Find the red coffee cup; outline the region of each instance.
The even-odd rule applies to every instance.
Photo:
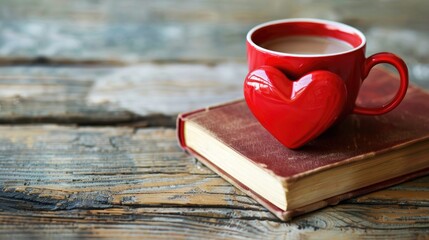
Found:
[[[408,85],[408,72],[407,67],[403,60],[394,54],[384,52],[365,57],[366,38],[360,31],[350,26],[337,22],[314,19],[285,19],[266,23],[256,26],[247,33],[247,52],[249,73],[246,77],[244,87],[244,95],[249,108],[261,124],[275,137],[288,148],[298,148],[319,135],[333,124],[337,122],[347,115],[352,113],[368,115],[378,115],[386,113],[395,108],[402,100],[406,93]],[[392,65],[397,69],[400,76],[400,85],[396,94],[390,102],[377,108],[366,108],[355,104],[362,82],[368,75],[372,67],[380,63],[387,63]],[[275,51],[262,47],[266,42],[278,39],[297,36],[325,38],[346,43],[351,46],[348,50],[330,53],[300,54]]]

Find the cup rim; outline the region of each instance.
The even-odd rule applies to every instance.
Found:
[[[327,20],[312,18],[289,18],[287,19],[283,19],[266,22],[255,26],[248,31],[246,38],[247,42],[260,51],[267,53],[273,54],[279,56],[300,57],[307,58],[322,57],[335,56],[350,53],[362,48],[366,43],[366,38],[363,33],[359,30],[351,26],[338,22]],[[254,42],[253,43],[252,37],[253,33],[260,29],[271,25],[285,23],[289,22],[305,22],[320,23],[329,25],[333,25],[342,30],[344,29],[344,32],[352,32],[357,34],[361,38],[362,42],[360,45],[349,50],[345,51],[327,54],[299,54],[287,53],[269,50],[265,48],[261,47]]]

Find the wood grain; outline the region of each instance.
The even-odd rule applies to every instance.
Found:
[[[195,109],[242,97],[242,82],[245,76],[247,68],[245,64],[227,63],[213,65],[199,64],[143,64],[119,67],[108,66],[104,67],[77,66],[73,67],[14,66],[0,67],[0,123],[68,123],[105,125],[110,124],[126,124],[135,123],[140,126],[155,125],[174,126],[177,113]]]
[[[24,126],[1,127],[2,137],[0,148],[2,152],[1,173],[2,193],[6,196],[20,193],[31,196],[42,201],[46,198],[60,201],[50,206],[48,201],[40,206],[50,210],[70,209],[79,206],[97,208],[97,201],[103,206],[120,204],[129,205],[158,205],[162,204],[187,205],[200,205],[199,198],[203,198],[209,202],[203,204],[232,204],[238,201],[242,201],[251,207],[255,204],[246,197],[234,194],[236,190],[205,168],[195,164],[191,158],[178,148],[174,130],[153,129],[109,128],[83,128],[48,126]],[[212,192],[227,193],[224,199],[210,198]],[[83,196],[89,201],[81,201]],[[179,189],[178,193],[174,192]]]
[[[96,127],[73,127],[49,125],[0,126],[0,236],[5,239],[13,237],[30,238],[63,237],[102,237],[113,238],[136,237],[159,238],[187,238],[196,239],[208,236],[217,239],[313,238],[324,239],[350,237],[369,238],[406,238],[429,237],[429,208],[426,201],[416,201],[415,195],[426,195],[429,190],[429,177],[425,177],[331,207],[299,217],[288,223],[283,223],[265,209],[180,150],[177,146],[174,129],[152,128],[143,129]],[[393,190],[399,194],[390,194]]]
[[[93,105],[88,104],[85,99],[97,76],[107,74],[112,71],[106,68],[57,68],[41,67],[16,66],[12,67],[0,67],[0,121],[4,123],[41,122],[86,123],[105,123],[126,122],[138,117],[124,110],[103,104]]]

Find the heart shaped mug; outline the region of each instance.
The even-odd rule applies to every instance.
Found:
[[[408,85],[408,72],[407,67],[403,60],[394,54],[384,52],[365,57],[366,38],[360,31],[350,26],[337,22],[315,19],[301,19],[297,18],[274,21],[259,25],[250,30],[247,35],[247,52],[249,72],[245,79],[244,86],[244,94],[248,107],[261,124],[265,128],[278,140],[288,148],[298,148],[317,137],[331,126],[349,114],[380,115],[388,112],[395,108],[402,100],[406,93]],[[398,71],[400,78],[400,85],[396,94],[389,103],[377,108],[368,108],[356,106],[355,102],[362,82],[368,75],[372,67],[380,63],[387,63],[393,65]]]

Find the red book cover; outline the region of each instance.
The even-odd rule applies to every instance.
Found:
[[[418,171],[406,172],[390,179],[385,179],[374,184],[358,188],[293,209],[281,209],[270,201],[264,198],[221,168],[195,150],[188,147],[184,131],[187,121],[191,121],[202,127],[223,144],[244,156],[251,162],[270,174],[285,181],[296,181],[310,174],[328,170],[342,165],[351,164],[391,151],[406,148],[411,145],[421,142],[425,142],[429,137],[429,94],[415,86],[411,85],[403,102],[394,110],[384,115],[376,116],[351,115],[319,137],[298,150],[291,150],[283,146],[262,127],[249,110],[244,100],[239,100],[178,115],[177,130],[180,146],[228,181],[262,204],[281,219],[287,220],[294,216],[315,210],[330,205],[337,204],[339,201],[380,189],[429,173],[429,166],[424,162]],[[382,70],[374,69],[370,76],[366,79],[359,96],[358,104],[366,106],[376,106],[389,101],[396,89],[399,81],[392,73]],[[429,150],[425,152],[427,160],[429,157]]]

